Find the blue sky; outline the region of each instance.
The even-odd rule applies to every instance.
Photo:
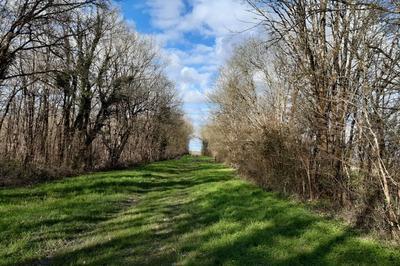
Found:
[[[118,0],[118,4],[126,21],[135,27],[138,32],[147,35],[152,38],[161,51],[163,61],[167,64],[166,73],[171,81],[175,83],[180,97],[183,101],[185,114],[194,127],[197,134],[201,127],[207,122],[209,111],[209,105],[207,101],[207,96],[213,89],[215,80],[219,69],[232,53],[233,48],[254,32],[248,29],[252,27],[253,16],[248,9],[243,0]],[[200,150],[200,143],[194,139],[190,145],[190,150]],[[243,33],[238,32],[248,30]]]

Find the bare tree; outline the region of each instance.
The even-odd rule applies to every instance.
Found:
[[[157,51],[151,42],[126,25],[118,12],[104,2],[94,1],[6,1],[2,7],[1,15],[5,21],[1,44],[0,62],[8,62],[2,66],[0,81],[2,87],[0,91],[0,137],[4,140],[0,145],[0,163],[10,161],[16,162],[21,168],[48,169],[49,175],[53,171],[59,175],[71,171],[128,165],[142,162],[175,157],[187,152],[187,146],[190,129],[180,110],[180,100],[174,95],[175,87],[166,77]],[[8,32],[8,27],[16,28]]]
[[[399,113],[399,23],[398,4],[390,1],[284,0],[273,1],[265,0],[247,1],[268,33],[267,37],[257,43],[251,41],[236,50],[235,55],[221,72],[216,94],[210,99],[218,106],[209,129],[216,134],[208,134],[208,140],[211,150],[237,166],[262,184],[287,193],[295,193],[309,199],[325,198],[342,208],[352,209],[356,220],[370,224],[371,217],[375,226],[381,226],[396,235],[399,231],[399,188],[398,161],[399,141],[398,135]],[[257,84],[263,84],[265,89],[261,92]]]

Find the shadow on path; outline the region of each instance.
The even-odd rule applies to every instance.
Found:
[[[383,247],[371,241],[363,239],[353,231],[335,222],[318,217],[296,203],[281,199],[273,193],[265,192],[237,178],[233,171],[204,158],[195,160],[190,156],[179,160],[156,163],[133,171],[122,171],[98,174],[90,177],[73,180],[33,191],[31,195],[32,200],[50,195],[64,199],[75,199],[79,196],[100,195],[104,200],[98,203],[88,200],[88,205],[82,204],[70,206],[71,215],[58,220],[51,219],[34,223],[23,229],[33,231],[43,225],[46,229],[43,233],[61,229],[61,239],[67,238],[66,243],[57,250],[48,254],[42,254],[39,259],[26,258],[21,264],[52,265],[247,265],[336,265],[341,264],[374,265],[400,265],[400,254],[395,250]],[[12,197],[26,193],[29,198],[29,191],[16,191],[8,193],[3,191],[0,195],[1,201],[12,203],[16,200]],[[115,194],[124,196],[117,198],[113,204],[106,204],[106,200],[113,198]],[[72,230],[81,227],[77,232],[64,231],[57,223]],[[101,204],[105,204],[107,209],[101,208]],[[98,216],[92,211],[99,211]],[[88,215],[79,216],[84,212]]]

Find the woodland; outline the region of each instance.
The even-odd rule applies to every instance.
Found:
[[[377,229],[398,238],[400,233],[400,37],[400,6],[398,1],[276,0],[248,0],[248,4],[264,30],[264,34],[251,39],[237,48],[235,53],[222,69],[210,100],[215,108],[211,120],[203,130],[204,152],[231,164],[262,187],[310,201],[325,202],[327,210],[335,210],[358,228]]]
[[[2,184],[32,183],[41,179],[50,179],[83,171],[121,167],[170,158],[186,153],[188,137],[191,133],[191,125],[184,119],[181,104],[172,81],[167,78],[157,49],[149,38],[142,36],[124,22],[119,12],[107,2],[92,0],[60,1],[2,0],[0,8],[0,116],[0,172]]]
[[[168,72],[168,63],[163,56],[166,50],[149,34],[140,33],[125,17],[115,0],[0,0],[0,265],[326,265],[400,265],[400,1],[393,0],[240,0],[255,19],[247,24],[252,33],[238,43],[220,68],[207,98],[210,111],[204,124],[190,120],[181,88]],[[190,150],[190,142],[194,138],[202,141],[201,155]]]

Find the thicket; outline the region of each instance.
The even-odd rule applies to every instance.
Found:
[[[24,177],[32,181],[78,171],[91,170],[108,167],[112,168],[139,163],[171,158],[187,153],[187,145],[191,127],[184,119],[174,85],[164,74],[163,64],[158,51],[150,40],[140,35],[123,21],[118,11],[105,1],[85,0],[11,0],[1,1],[0,10],[0,159],[2,166],[0,170],[0,184],[18,184]]]
[[[396,237],[400,236],[400,34],[400,22],[399,3],[395,1],[279,0],[265,1],[248,1],[251,9],[258,17],[266,36],[250,40],[237,48],[233,56],[221,70],[216,86],[216,92],[210,96],[214,109],[211,121],[203,131],[203,138],[207,143],[208,151],[221,160],[231,163],[248,176],[264,187],[290,195],[296,195],[302,199],[327,201],[337,210],[347,214],[351,222],[360,227],[379,229]]]

